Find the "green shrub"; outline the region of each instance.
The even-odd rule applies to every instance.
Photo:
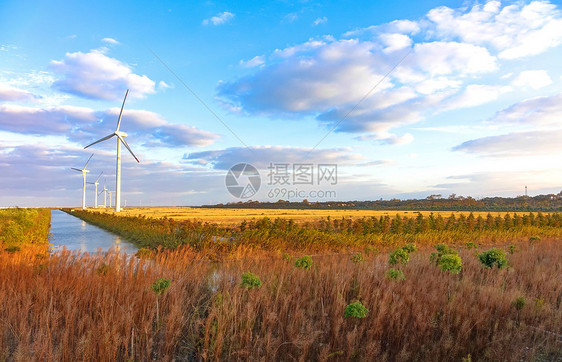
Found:
[[[514,254],[515,250],[516,250],[516,246],[512,244],[507,248],[509,248],[509,252],[510,254]]]
[[[396,249],[390,253],[389,258],[389,264],[391,265],[395,265],[399,263],[406,264],[409,260],[410,255],[407,251],[402,248],[398,248]]]
[[[158,327],[159,323],[159,296],[165,292],[169,287],[171,283],[169,279],[163,278],[158,278],[151,286],[152,290],[155,292],[156,296],[156,324]]]
[[[312,268],[313,262],[312,257],[308,255],[305,255],[295,261],[295,266],[303,269],[308,270]]]
[[[171,283],[169,279],[162,278],[158,278],[151,286],[152,290],[157,294],[155,295],[160,295],[164,293],[169,287]]]
[[[520,311],[525,306],[526,302],[525,298],[523,296],[519,296],[512,302],[512,306],[515,307],[516,310]]]
[[[472,242],[466,242],[465,245],[467,249],[477,249],[478,247],[478,245],[476,243]]]
[[[359,252],[353,255],[352,254],[351,261],[354,263],[359,263],[365,261],[365,259],[362,254],[363,253]]]
[[[395,269],[391,268],[385,274],[386,278],[389,280],[402,281],[406,280],[404,273],[400,270]]]
[[[438,267],[443,271],[447,271],[453,274],[459,274],[462,269],[462,262],[461,257],[455,254],[444,254],[446,255],[442,255],[438,262]]]
[[[540,237],[536,236],[532,236],[529,238],[529,242],[533,243],[536,242],[540,241],[541,239]]]
[[[413,243],[409,243],[404,246],[401,248],[405,251],[409,253],[411,253],[417,251],[417,246]]]
[[[241,286],[242,286],[248,289],[260,288],[262,284],[260,278],[256,275],[250,272],[246,272],[242,274],[241,279],[242,279]]]
[[[495,265],[500,269],[508,265],[508,261],[506,257],[506,253],[504,250],[497,248],[492,248],[478,255],[479,258],[482,264],[489,268],[491,268]]]
[[[366,317],[369,312],[369,311],[361,302],[357,301],[346,306],[344,312],[344,317],[347,317],[362,318]]]
[[[8,252],[13,253],[17,252],[21,250],[19,246],[10,246],[10,247],[3,249]]]
[[[435,246],[437,252],[433,252],[430,256],[430,261],[434,263],[437,267],[443,255],[457,255],[457,252],[453,249],[448,247],[447,245],[441,243],[436,245]]]

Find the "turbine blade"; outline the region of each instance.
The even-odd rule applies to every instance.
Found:
[[[103,173],[103,170],[98,177],[95,182],[97,183],[98,182],[100,178]]]
[[[88,184],[96,184],[93,182],[85,182]]]
[[[73,167],[70,169],[75,170],[79,172],[83,172],[82,171],[81,169],[73,168]]]
[[[88,160],[85,165],[83,169],[84,171],[86,169],[87,165],[90,161],[94,154],[91,154],[90,158]]]
[[[114,134],[110,134],[112,135],[109,135],[88,145],[83,148],[85,149],[93,145],[106,140],[114,136]]]
[[[120,136],[118,136],[121,141],[124,145],[129,151],[138,163],[140,163],[140,162],[137,157],[136,157],[131,149],[125,140]]]
[[[116,132],[118,132],[120,128],[121,119],[125,103],[129,90],[127,89],[122,106],[119,116],[117,125]]]

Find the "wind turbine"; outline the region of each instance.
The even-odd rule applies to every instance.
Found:
[[[99,182],[98,182],[100,178],[103,173],[103,170],[98,177],[95,182],[88,182],[86,183],[95,185],[95,190],[94,197],[95,201],[94,204],[94,208],[98,208],[98,193],[97,191]]]
[[[92,154],[82,169],[72,168],[70,168],[74,170],[82,173],[83,179],[83,183],[82,202],[82,209],[84,209],[86,208],[85,203],[86,193],[85,195],[86,189],[86,173],[88,173],[90,171],[86,169],[87,165],[93,156],[93,154]]]
[[[119,116],[116,130],[114,133],[107,136],[84,147],[85,149],[97,143],[102,142],[111,138],[115,136],[117,137],[117,149],[116,172],[116,188],[115,211],[117,212],[121,211],[120,205],[121,189],[121,142],[125,146],[138,163],[141,163],[138,159],[134,154],[124,138],[127,136],[127,133],[120,131],[120,127],[121,119],[125,103],[129,90],[127,90],[125,96]]]
[[[109,208],[113,207],[112,206],[112,191],[108,190],[107,191],[109,195]]]
[[[108,190],[105,184],[104,183],[104,188],[98,195],[102,193],[103,191],[104,197],[104,202],[103,207],[106,208],[107,206],[106,202],[107,200],[107,192]]]

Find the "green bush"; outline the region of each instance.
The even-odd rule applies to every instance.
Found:
[[[504,250],[497,248],[492,248],[478,255],[479,258],[482,264],[489,268],[493,268],[495,264],[499,269],[508,266],[508,261],[506,257],[506,253]]]
[[[477,249],[478,247],[478,245],[476,243],[472,242],[466,242],[465,245],[467,249]]]
[[[405,250],[402,248],[398,248],[396,249],[390,253],[389,258],[389,264],[391,265],[395,265],[399,263],[406,264],[409,260],[410,256],[409,252]]]
[[[529,242],[533,243],[536,242],[540,241],[541,239],[540,237],[536,236],[532,236],[529,238]]]
[[[362,318],[366,317],[369,312],[369,311],[361,302],[357,301],[346,306],[344,312],[344,317],[347,317]]]
[[[444,254],[446,255],[442,255],[438,263],[438,267],[443,271],[447,271],[453,274],[459,274],[462,269],[462,262],[461,257],[455,254]]]
[[[354,263],[359,263],[365,261],[365,259],[362,254],[363,253],[359,252],[353,255],[352,254],[351,261]]]
[[[400,270],[395,269],[391,268],[385,274],[386,278],[389,280],[402,281],[406,280],[404,273]]]
[[[437,267],[443,255],[457,255],[457,252],[453,249],[448,247],[447,245],[441,243],[436,245],[435,246],[437,252],[433,252],[430,256],[430,261],[434,263]]]
[[[526,302],[525,298],[523,296],[519,296],[512,302],[512,306],[515,307],[516,310],[520,311],[525,306]]]
[[[19,246],[10,246],[10,247],[3,249],[8,252],[13,253],[17,252],[21,250]]]
[[[305,255],[295,261],[295,266],[303,269],[308,270],[312,268],[313,262],[312,257],[308,255]]]
[[[151,286],[152,290],[157,294],[155,295],[160,295],[164,293],[169,287],[171,283],[169,279],[162,278],[158,278]]]
[[[405,251],[409,253],[411,253],[417,251],[417,247],[416,245],[412,243],[409,243],[404,246],[401,248]]]
[[[516,250],[516,246],[512,244],[507,248],[509,248],[509,252],[510,254],[514,254],[515,250]]]
[[[241,277],[242,281],[240,285],[248,289],[260,288],[262,284],[260,278],[256,275],[250,272],[244,272]]]

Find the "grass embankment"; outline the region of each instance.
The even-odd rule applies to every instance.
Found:
[[[49,209],[8,208],[0,210],[0,250],[11,251],[16,251],[24,246],[28,247],[33,246],[48,246],[49,240],[51,213]]]
[[[429,261],[429,250],[413,252],[408,263],[399,267],[406,277],[405,281],[387,279],[389,254],[365,254],[362,262],[338,255],[315,257],[310,270],[295,267],[295,258],[252,258],[215,264],[201,261],[200,254],[188,247],[153,254],[152,258],[131,262],[115,255],[78,256],[67,252],[46,256],[23,253],[0,253],[0,360],[240,360],[269,360],[460,361],[470,355],[476,361],[559,360],[562,356],[562,249],[559,242],[535,240],[516,244],[514,254],[509,254],[509,269],[486,268],[479,262],[474,249],[460,249],[464,269],[458,274],[445,273]],[[346,305],[358,300],[368,311],[364,318],[344,317]],[[161,277],[171,280],[170,288],[158,295],[151,286]],[[253,272],[262,283],[252,282],[253,290],[242,285],[242,273]],[[159,304],[158,323],[156,300]]]
[[[299,224],[291,220],[279,219],[272,220],[265,218],[255,221],[243,222],[235,226],[226,226],[189,220],[180,221],[169,218],[154,219],[143,216],[130,216],[78,210],[74,210],[71,214],[123,237],[141,247],[173,249],[185,245],[213,258],[239,256],[258,250],[284,252],[302,252],[311,253],[334,252],[349,252],[369,248],[384,249],[411,242],[427,247],[440,243],[462,245],[466,242],[474,242],[482,245],[503,244],[508,240],[513,241],[527,240],[532,236],[547,238],[562,238],[562,214],[511,214],[476,216],[472,214],[446,217],[420,214],[409,216],[396,215],[393,219],[387,215],[377,218],[373,217],[356,219],[349,218],[335,219],[328,218],[312,223]]]

